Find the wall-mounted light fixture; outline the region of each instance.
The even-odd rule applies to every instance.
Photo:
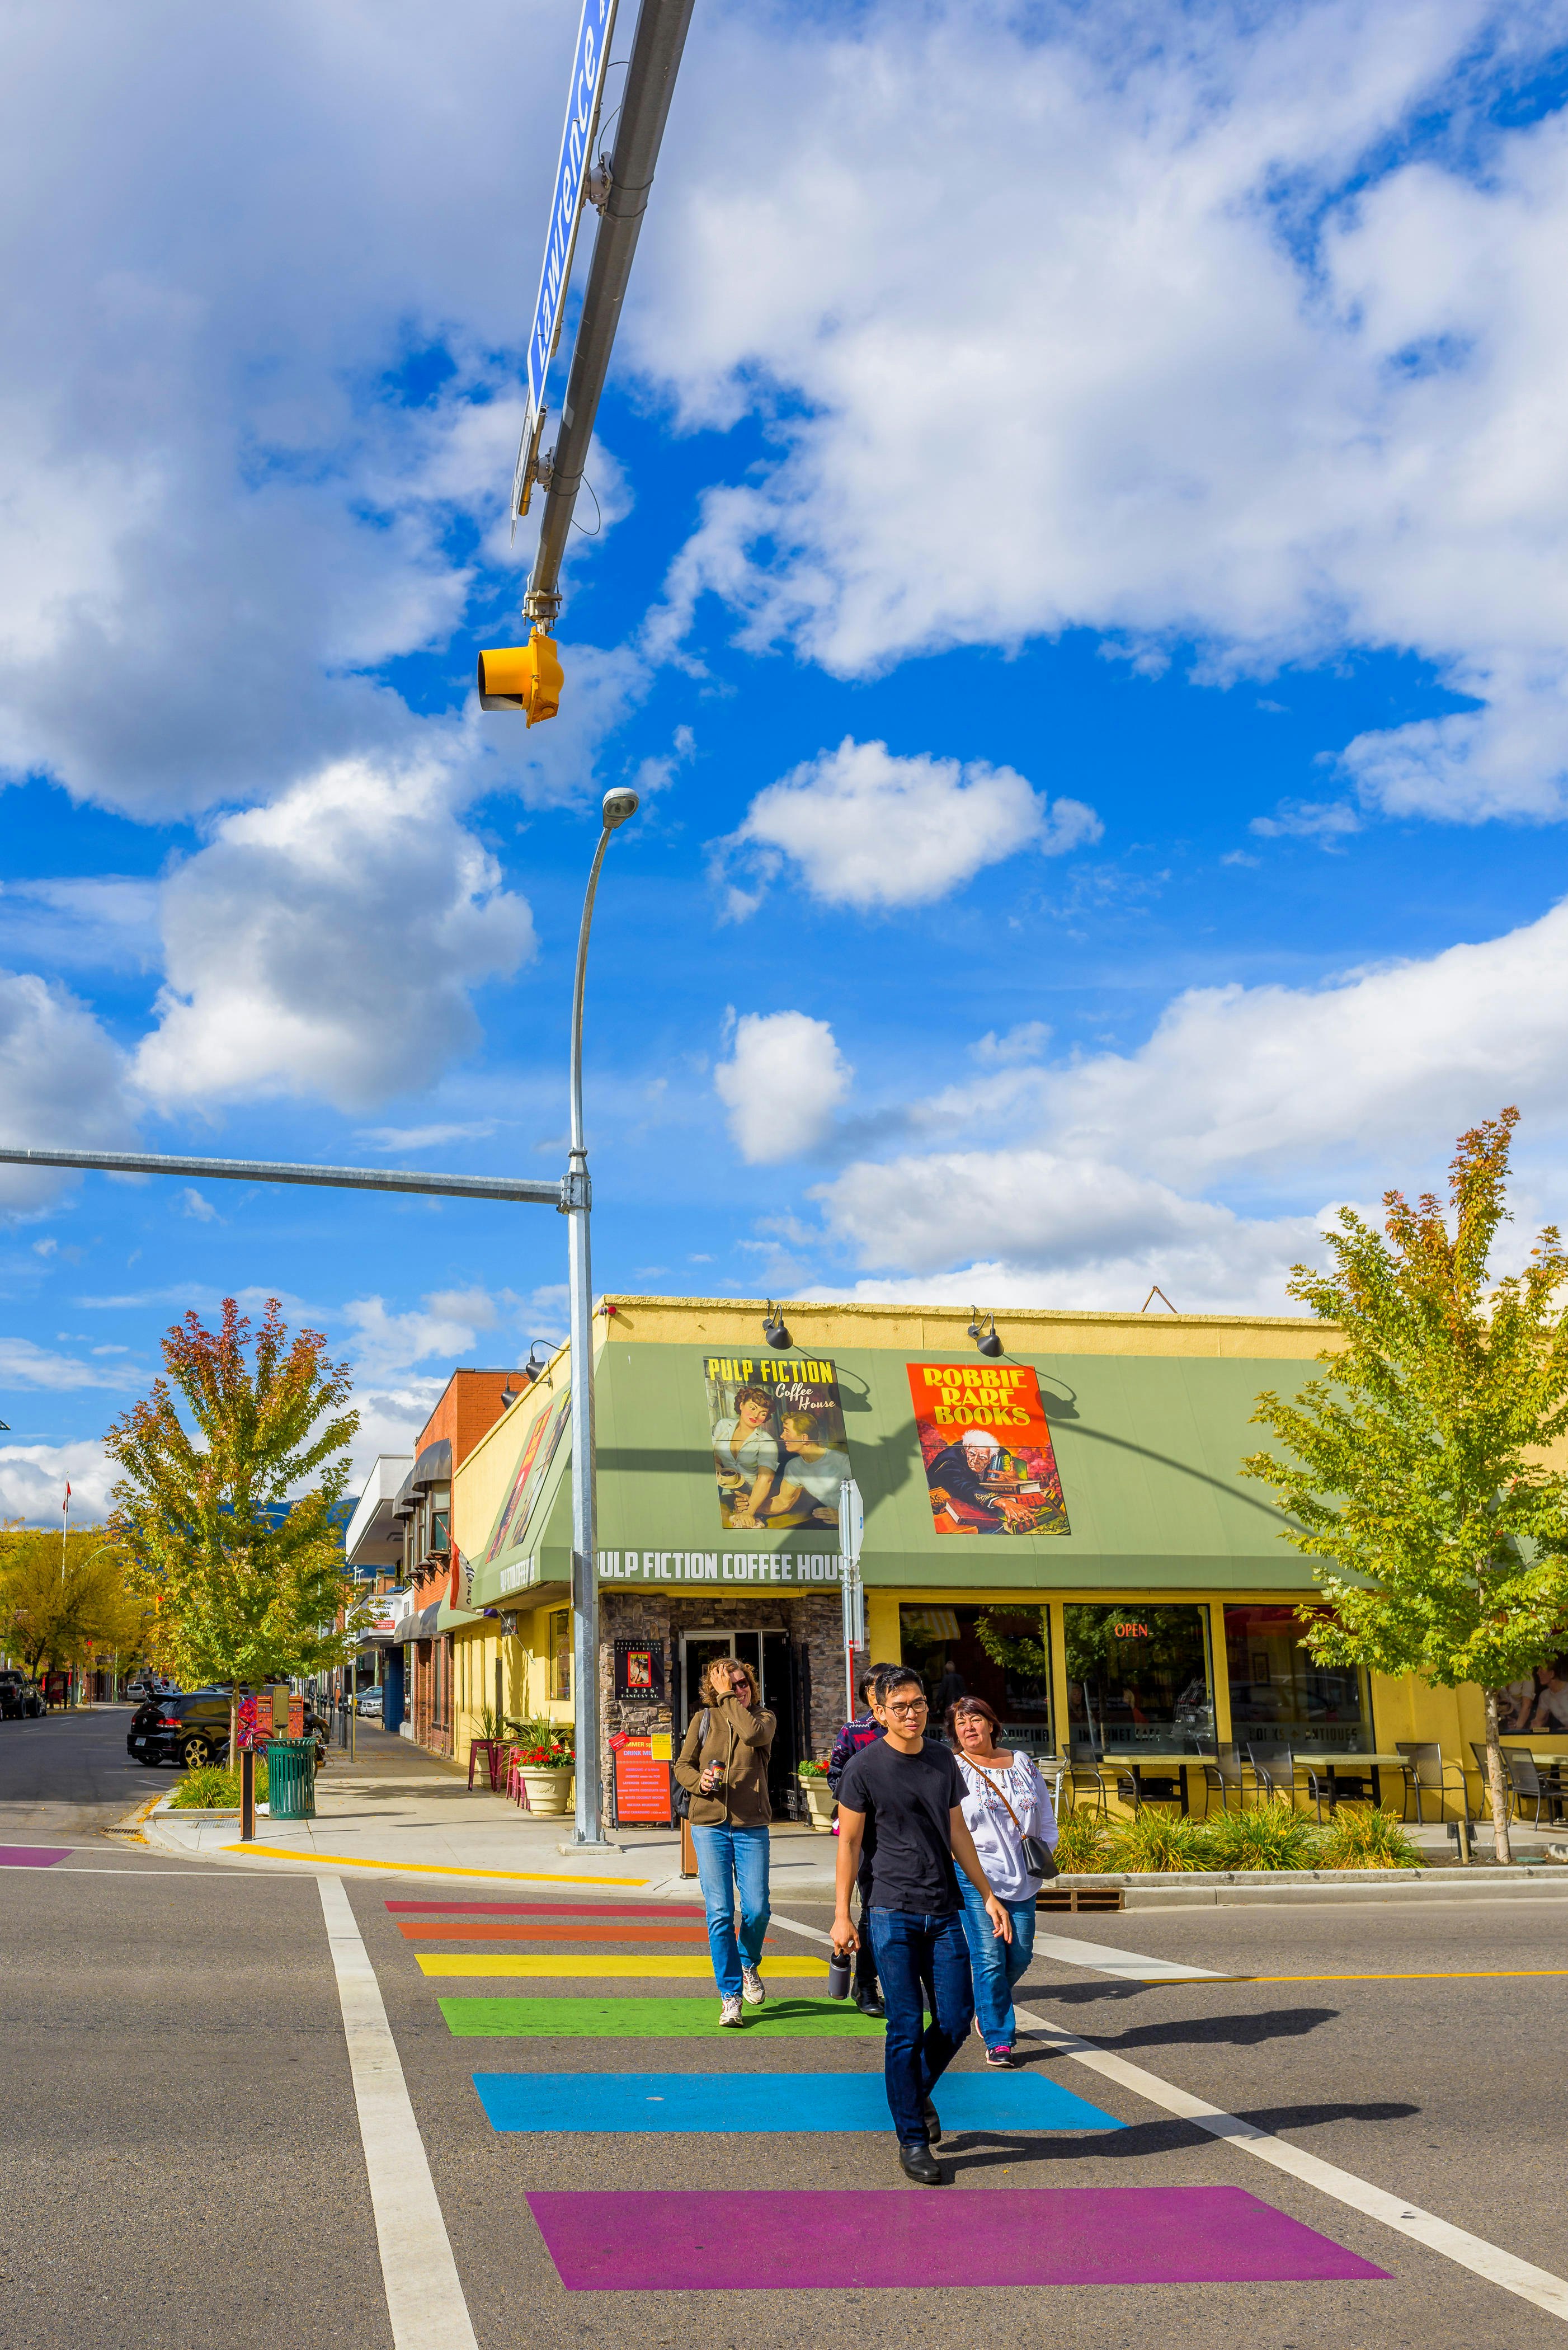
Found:
[[[500,1399],[503,1409],[508,1409],[540,1377],[546,1367],[551,1350],[547,1343],[535,1339],[531,1345],[529,1357],[525,1364],[515,1376],[521,1384],[514,1388],[513,1385],[513,1375],[509,1374]]]
[[[788,1350],[793,1343],[790,1332],[785,1326],[781,1311],[769,1299],[763,1326],[765,1339],[770,1347],[778,1351]]]
[[[1003,1351],[1002,1343],[995,1331],[994,1315],[990,1314],[981,1318],[978,1308],[971,1308],[971,1319],[967,1334],[980,1353],[990,1357],[1000,1357]]]

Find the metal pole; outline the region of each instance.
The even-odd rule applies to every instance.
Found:
[[[529,1202],[560,1208],[562,1201],[561,1185],[545,1180],[455,1176],[400,1170],[374,1170],[125,1152],[0,1147],[0,1164],[62,1167],[108,1172],[182,1175],[256,1182],[276,1182],[450,1197]]]
[[[622,88],[610,168],[610,184],[595,242],[555,449],[535,560],[524,606],[524,615],[550,629],[560,608],[559,576],[660,144],[695,0],[642,0]]]
[[[637,811],[637,795],[627,790],[608,793],[603,802],[603,828],[590,870],[579,931],[573,1000],[569,1074],[570,1139],[564,1211],[567,1217],[570,1344],[570,1416],[573,1523],[572,1599],[574,1617],[575,1731],[576,1793],[573,1848],[605,1849],[599,1761],[598,1612],[597,1573],[596,1478],[592,1347],[592,1299],[589,1217],[591,1200],[582,1107],[582,1034],[587,951],[597,881],[611,833]]]

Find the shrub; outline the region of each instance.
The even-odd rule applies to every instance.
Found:
[[[1177,1873],[1210,1866],[1207,1840],[1199,1824],[1183,1814],[1145,1806],[1136,1818],[1118,1824],[1110,1835],[1108,1867],[1120,1871]]]
[[[572,1732],[569,1726],[557,1725],[542,1717],[508,1718],[508,1727],[517,1740],[517,1761],[525,1768],[566,1768],[575,1762]]]
[[[1224,1810],[1206,1824],[1205,1841],[1210,1867],[1223,1870],[1265,1870],[1303,1868],[1316,1866],[1318,1837],[1303,1814],[1273,1801],[1248,1810]]]
[[[1398,1868],[1422,1866],[1422,1856],[1396,1815],[1381,1807],[1340,1804],[1321,1842],[1318,1865],[1336,1868]]]
[[[1101,1874],[1106,1866],[1111,1840],[1104,1824],[1093,1811],[1084,1810],[1065,1813],[1058,1822],[1058,1838],[1054,1854],[1058,1869],[1064,1874]]]
[[[171,1800],[171,1808],[238,1808],[241,1799],[239,1769],[210,1764],[186,1773]],[[265,1755],[256,1755],[254,1795],[258,1804],[267,1799],[267,1768]]]

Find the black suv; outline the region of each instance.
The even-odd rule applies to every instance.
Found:
[[[14,1719],[42,1715],[45,1710],[42,1697],[18,1669],[0,1669],[0,1718]]]
[[[169,1762],[193,1769],[225,1757],[228,1749],[231,1722],[231,1698],[228,1690],[212,1688],[151,1698],[140,1705],[132,1717],[126,1744],[131,1760],[149,1767]]]

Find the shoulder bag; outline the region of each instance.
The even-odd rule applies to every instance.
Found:
[[[961,1758],[978,1773],[998,1794],[1020,1835],[1021,1855],[1025,1873],[1042,1881],[1055,1879],[1059,1872],[1052,1852],[1043,1840],[1023,1831],[1017,1817],[1004,1791],[982,1767],[967,1755]]]
[[[691,1796],[691,1791],[677,1779],[671,1771],[671,1799],[673,1814],[678,1821],[689,1819]],[[699,1717],[699,1732],[694,1757],[700,1771],[701,1752],[709,1733],[711,1715],[709,1707],[703,1707]]]

